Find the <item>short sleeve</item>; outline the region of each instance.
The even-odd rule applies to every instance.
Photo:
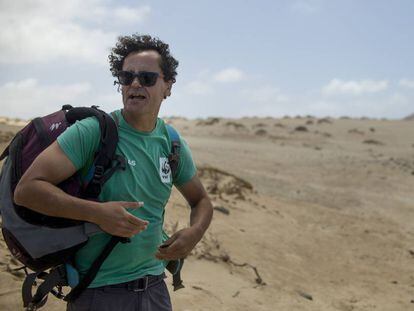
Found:
[[[174,186],[180,186],[184,184],[192,179],[196,173],[196,167],[192,157],[191,151],[188,145],[185,140],[180,137],[180,142],[181,146],[180,153],[180,158],[176,176],[174,180]]]
[[[58,144],[74,165],[78,171],[87,165],[93,157],[98,147],[100,139],[99,121],[94,117],[90,117],[75,123],[63,132],[57,139]]]

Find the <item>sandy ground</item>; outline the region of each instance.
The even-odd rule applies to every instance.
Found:
[[[215,212],[210,229],[185,263],[183,276],[186,288],[170,294],[175,310],[345,310],[414,310],[414,120],[397,121],[361,119],[297,117],[281,119],[261,118],[188,120],[181,118],[168,119],[181,133],[191,147],[201,178],[214,202]],[[22,274],[12,271],[20,265],[12,259],[1,239],[0,244],[0,310],[19,310]],[[166,228],[171,232],[188,225],[189,209],[179,194],[174,192],[166,210]],[[10,120],[0,120],[0,152],[21,124],[10,125]],[[52,296],[44,310],[64,310],[64,305]]]

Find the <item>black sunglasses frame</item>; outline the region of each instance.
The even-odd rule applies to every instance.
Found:
[[[135,78],[138,78],[140,85],[146,87],[150,87],[156,84],[157,80],[160,75],[159,73],[155,72],[144,71],[140,71],[136,73],[129,71],[119,71],[117,75],[118,80],[119,84],[120,84],[124,86],[128,86],[132,84]]]

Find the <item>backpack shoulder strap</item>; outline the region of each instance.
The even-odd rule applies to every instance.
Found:
[[[112,113],[111,111],[111,115],[115,122],[117,126],[118,129],[119,125],[119,119],[114,110]]]
[[[9,144],[3,151],[1,155],[0,156],[0,161],[1,161],[6,158],[9,154]]]
[[[173,180],[176,175],[177,172],[180,159],[180,153],[181,145],[180,138],[178,133],[171,125],[167,124],[166,123],[166,127],[169,137],[171,141],[171,151],[168,157],[168,161],[172,172]]]
[[[118,142],[118,127],[114,120],[106,113],[94,107],[90,108],[80,107],[71,109],[66,113],[66,117],[70,123],[71,122],[90,116],[94,116],[98,119],[100,130],[100,146],[95,156],[92,168],[90,181],[87,184],[84,193],[87,198],[97,198],[101,191],[103,185],[116,170],[124,167],[125,162],[122,157],[115,156],[115,153]],[[112,166],[115,160],[116,165]]]

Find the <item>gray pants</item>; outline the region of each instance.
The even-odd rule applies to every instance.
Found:
[[[155,311],[172,311],[170,298],[167,287],[164,281],[165,275],[163,274],[159,276],[152,276],[135,281],[120,284],[87,289],[82,293],[80,297],[73,302],[69,302],[67,306],[67,311]]]

